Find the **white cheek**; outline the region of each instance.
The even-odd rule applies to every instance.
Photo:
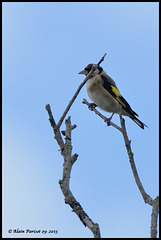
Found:
[[[99,70],[97,68],[94,72],[94,75],[98,75],[99,74]]]

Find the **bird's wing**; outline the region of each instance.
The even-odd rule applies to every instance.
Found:
[[[132,115],[134,115],[138,116],[138,114],[132,110],[129,104],[128,103],[122,96],[117,88],[117,87],[114,81],[106,74],[106,76],[105,76],[101,74],[102,75],[100,75],[103,81],[103,87],[118,101],[122,106],[124,110],[125,110]]]
[[[104,81],[110,82],[108,83],[115,87],[117,88],[116,84],[112,78],[104,71],[103,71],[101,75],[101,78],[103,75]]]

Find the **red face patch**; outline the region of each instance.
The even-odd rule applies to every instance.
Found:
[[[86,66],[85,69],[86,70],[88,70],[92,68],[93,66],[93,64],[90,64]]]

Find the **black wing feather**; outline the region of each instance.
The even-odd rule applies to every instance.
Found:
[[[119,99],[118,101],[118,97],[113,90],[113,86],[115,88],[117,87],[115,86],[111,83],[108,80],[104,75],[100,75],[101,79],[102,77],[103,83],[103,87],[116,99],[127,112],[133,115],[139,116],[138,115],[138,114],[132,110],[130,106],[126,100],[120,95],[119,94]],[[123,104],[120,103],[122,102]]]

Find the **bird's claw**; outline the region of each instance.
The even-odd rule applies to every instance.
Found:
[[[104,121],[106,122],[109,127],[111,122],[111,116],[110,118],[106,118]]]
[[[90,103],[88,107],[92,112],[94,108],[98,106],[94,103]]]

